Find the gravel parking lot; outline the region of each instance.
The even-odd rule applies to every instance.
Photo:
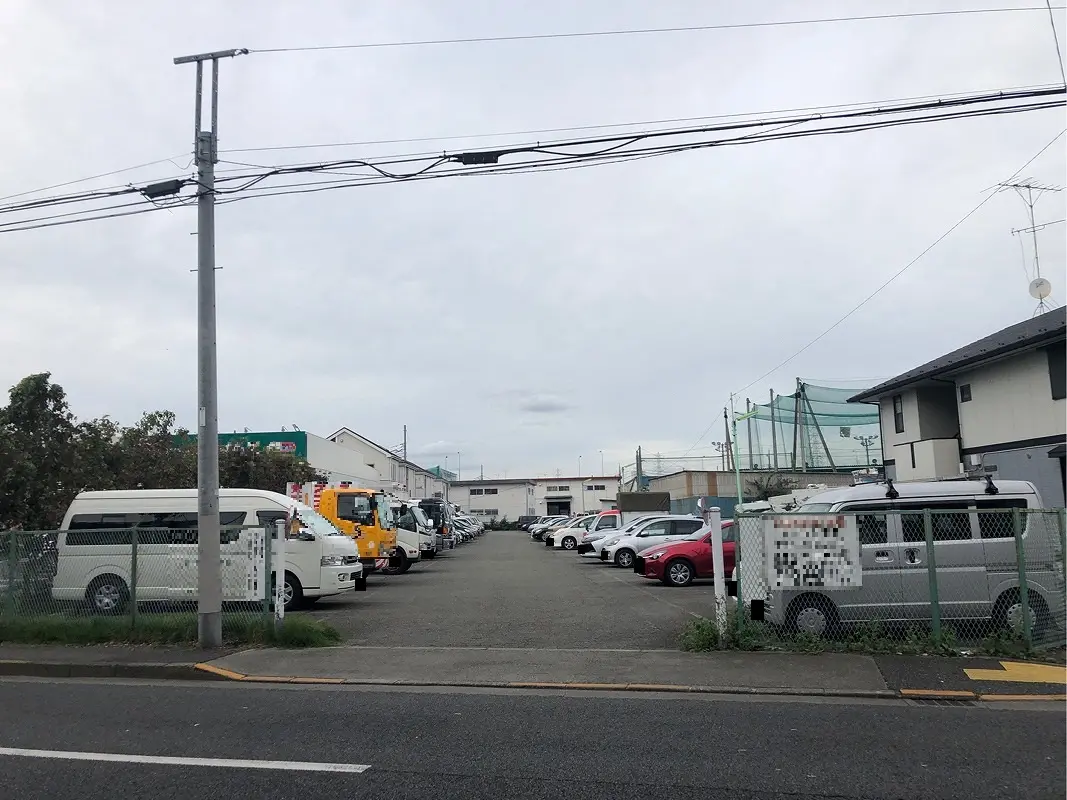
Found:
[[[692,613],[708,613],[712,606],[711,583],[678,589],[640,578],[634,574],[573,553],[551,550],[521,531],[494,531],[434,560],[420,563],[401,576],[371,575],[367,592],[322,599],[310,613],[339,629],[348,644],[383,646],[649,649],[677,647],[677,636]]]

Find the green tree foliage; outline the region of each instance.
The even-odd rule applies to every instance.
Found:
[[[10,389],[8,406],[0,407],[0,528],[19,527],[30,531],[57,528],[69,503],[80,490],[188,488],[196,487],[196,444],[187,430],[175,427],[176,416],[170,411],[147,412],[133,425],[125,428],[107,417],[79,422],[69,408],[64,390],[50,380],[50,372],[28,376]],[[284,491],[286,482],[321,479],[307,463],[290,454],[265,450],[243,443],[220,450],[220,484],[225,487]]]

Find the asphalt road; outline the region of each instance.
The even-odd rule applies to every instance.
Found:
[[[263,797],[494,800],[501,798],[567,798],[571,800],[796,798],[1062,798],[1066,741],[1060,706],[1056,710],[914,707],[899,703],[743,701],[703,696],[365,690],[343,687],[252,686],[231,684],[56,682],[11,679],[0,681],[0,796],[74,798],[106,796],[170,798],[225,797],[240,800]],[[364,773],[297,771],[295,766],[255,770],[248,764],[162,764],[62,758],[70,752],[151,757],[297,761],[366,765]],[[44,752],[38,757],[11,754],[9,747]]]
[[[678,589],[640,578],[633,573],[570,552],[556,551],[532,541],[525,532],[500,531],[487,534],[431,561],[421,562],[401,576],[371,575],[366,593],[351,593],[319,601],[311,613],[328,621],[352,644],[390,646],[651,649],[676,647],[678,634],[692,613],[707,614],[714,604],[711,583]]]

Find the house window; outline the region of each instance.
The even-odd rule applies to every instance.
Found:
[[[498,489],[496,488],[487,488],[483,491],[485,495],[497,495],[498,493]]]
[[[480,488],[478,489],[471,489],[470,491],[470,495],[482,495],[484,491],[484,490]]]
[[[1067,343],[1061,342],[1045,349],[1048,362],[1052,399],[1057,400],[1067,398]]]
[[[895,429],[896,433],[904,433],[905,429],[903,405],[902,395],[896,395],[892,398]]]
[[[970,384],[964,384],[959,386],[960,403],[970,402],[972,398],[971,388]]]

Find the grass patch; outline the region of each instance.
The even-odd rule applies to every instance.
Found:
[[[129,617],[83,617],[57,616],[31,617],[0,617],[0,642],[31,644],[89,645],[111,643],[165,645],[196,645],[198,637],[196,613],[140,614],[135,628]],[[293,648],[332,646],[341,642],[341,633],[324,622],[299,614],[286,616],[281,626],[277,627],[260,617],[223,614],[223,639],[226,644],[265,645]]]

